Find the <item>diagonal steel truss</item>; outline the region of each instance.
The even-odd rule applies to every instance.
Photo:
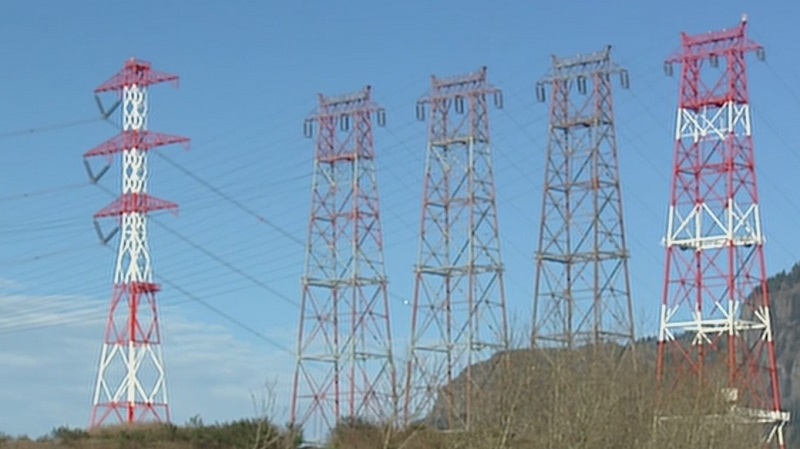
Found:
[[[433,77],[429,97],[417,103],[417,118],[424,121],[426,104],[430,109],[429,135],[419,252],[415,276],[410,352],[406,375],[405,419],[408,423],[430,412],[437,399],[444,405],[444,422],[437,425],[451,429],[470,428],[474,413],[472,402],[481,385],[473,364],[486,360],[495,353],[507,349],[509,344],[492,161],[487,97],[492,96],[497,107],[503,106],[501,92],[488,83],[486,67],[475,73],[444,79]],[[463,388],[456,388],[453,383],[461,371]]]
[[[110,158],[119,153],[122,157],[122,190],[121,197],[94,215],[95,219],[113,217],[118,220],[120,234],[113,291],[95,385],[90,426],[95,427],[113,422],[117,424],[170,421],[165,370],[156,296],[161,287],[153,282],[153,271],[148,236],[147,215],[158,210],[177,210],[178,205],[147,194],[148,174],[147,156],[149,149],[178,142],[188,146],[189,138],[147,132],[148,86],[167,81],[177,82],[178,76],[154,71],[149,62],[130,59],[120,72],[98,88],[94,92],[120,91],[122,107],[122,133],[86,153],[84,158],[103,156]]]
[[[544,102],[547,84],[551,91],[549,136],[539,239],[536,261],[532,346],[574,348],[579,346],[612,343],[628,345],[633,343],[634,331],[628,260],[629,256],[625,235],[612,95],[612,75],[619,75],[623,87],[628,88],[628,73],[611,61],[611,47],[598,52],[567,58],[553,57],[551,74],[537,83],[537,98]]]
[[[790,415],[782,410],[764,252],[764,238],[760,214],[751,119],[746,57],[752,51],[763,60],[764,48],[747,37],[745,17],[737,27],[698,35],[682,34],[682,49],[665,63],[666,72],[671,75],[673,63],[682,65],[675,136],[675,154],[666,238],[666,271],[660,318],[657,371],[662,398],[669,398],[677,389],[697,382],[719,388],[728,408],[723,415],[737,425],[754,425],[760,428],[765,441],[781,449],[785,447],[784,430]]]
[[[379,215],[379,202],[373,136],[373,117],[383,127],[385,112],[374,103],[369,86],[358,93],[333,97],[320,96],[318,108],[314,116],[305,122],[305,135],[311,138],[314,121],[318,128],[314,166],[310,222],[304,275],[297,357],[291,413],[292,424],[303,427],[306,437],[321,438],[343,419],[387,421],[395,419],[397,399],[391,341],[387,280],[384,268],[383,243]]]

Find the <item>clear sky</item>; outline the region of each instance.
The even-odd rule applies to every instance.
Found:
[[[534,83],[547,72],[551,53],[566,56],[613,46],[613,57],[630,72],[631,90],[615,90],[616,117],[638,336],[654,333],[663,279],[663,247],[678,79],[664,76],[662,61],[678,48],[680,31],[695,33],[737,25],[742,12],[749,13],[751,37],[766,46],[767,62],[752,60],[750,73],[755,138],[769,273],[787,269],[800,259],[800,200],[796,199],[800,153],[800,70],[795,35],[800,4],[786,0],[769,2],[676,0],[671,2],[595,1],[534,2],[526,1],[241,1],[35,2],[9,0],[0,3],[0,155],[0,430],[13,434],[42,435],[58,425],[87,426],[92,390],[111,285],[114,254],[98,242],[90,216],[113,199],[107,192],[88,183],[81,155],[115,134],[114,128],[100,121],[50,128],[98,116],[91,91],[119,70],[130,56],[151,61],[156,69],[181,75],[181,87],[157,86],[151,90],[150,130],[192,137],[192,150],[167,147],[151,157],[151,194],[180,203],[180,216],[158,215],[150,229],[155,272],[165,287],[160,295],[167,373],[174,421],[181,423],[198,413],[208,422],[254,415],[253,398],[273,397],[272,412],[278,422],[286,422],[300,295],[299,285],[309,209],[313,141],[303,138],[302,120],[315,106],[317,93],[335,94],[373,85],[375,99],[387,109],[387,127],[375,133],[394,330],[398,348],[403,348],[408,334],[414,263],[419,225],[426,128],[414,118],[414,103],[428,88],[430,75],[454,75],[488,65],[490,81],[504,90],[504,109],[490,112],[508,303],[519,332],[527,329],[532,303],[534,251],[538,232],[547,130],[547,105],[535,102]],[[106,189],[118,189],[119,163],[101,182]]]

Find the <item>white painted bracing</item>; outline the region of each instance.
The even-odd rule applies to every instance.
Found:
[[[763,244],[764,240],[761,227],[759,206],[755,202],[743,206],[735,202],[735,198],[728,198],[726,207],[701,203],[688,207],[681,205],[669,207],[668,230],[665,243],[668,248],[677,247],[683,250],[699,251],[730,246],[749,246]],[[716,301],[712,310],[705,310],[704,314],[720,318],[708,318],[695,311],[691,320],[675,320],[674,318],[685,304],[673,304],[670,308],[662,304],[660,337],[662,341],[674,340],[674,330],[694,332],[694,344],[711,342],[710,336],[725,333],[739,334],[743,331],[760,331],[763,339],[771,339],[772,333],[768,310],[756,311],[755,320],[749,321],[740,318],[740,302],[728,300],[723,303]],[[688,140],[694,143],[702,141],[724,141],[732,135],[749,136],[751,132],[750,112],[749,105],[729,102],[719,108],[703,108],[698,111],[678,109],[675,140]]]
[[[160,345],[140,344],[135,345],[130,341],[112,343],[104,342],[94,398],[94,405],[110,403],[114,404],[151,403],[168,404],[162,355]],[[147,237],[147,219],[145,214],[135,212],[122,214],[120,222],[120,236],[114,280],[115,285],[135,283],[152,283],[153,277]],[[122,152],[123,175],[122,180],[122,194],[138,194],[147,192],[147,152],[136,148],[129,148]],[[147,119],[147,88],[133,85],[123,88],[123,131],[145,130]],[[146,363],[154,369],[156,378],[152,385],[145,385],[139,377],[140,369]],[[111,378],[108,368],[115,363],[126,371],[122,379]],[[128,313],[128,304],[122,300],[119,305],[123,313]],[[150,322],[141,322],[143,328],[149,327]],[[143,303],[142,308],[148,307]],[[148,313],[147,320],[151,319]]]
[[[715,204],[701,203],[693,205],[684,203],[669,207],[667,235],[663,241],[667,247],[690,251],[702,251],[731,246],[756,246],[764,243],[758,204],[754,201],[743,204],[736,203],[734,198],[727,198],[727,205],[718,199]],[[694,305],[691,317],[686,317],[687,303],[662,305],[660,323],[659,340],[667,342],[675,340],[676,334],[687,332],[693,335],[692,345],[709,344],[716,335],[741,335],[745,332],[755,332],[760,339],[769,342],[773,337],[769,308],[765,307],[755,311],[753,318],[749,320],[741,318],[741,303],[729,296],[717,298],[709,308],[707,300],[701,313]],[[704,108],[696,112],[685,109],[678,110],[675,138],[692,143],[727,140],[732,134],[742,137],[751,135],[750,105],[729,102],[719,108]],[[773,424],[768,439],[783,439],[781,429],[789,419],[789,412],[783,412],[735,407],[733,417],[743,422]]]
[[[772,333],[770,316],[768,308],[761,308],[754,313],[756,320],[745,320],[740,318],[740,303],[735,301],[726,301],[726,307],[719,302],[715,302],[716,311],[720,313],[720,318],[708,318],[695,311],[691,320],[671,320],[686,305],[676,305],[669,307],[662,305],[660,339],[662,341],[674,341],[676,330],[678,334],[683,331],[693,332],[694,336],[692,343],[697,344],[711,343],[711,336],[723,334],[741,335],[743,331],[760,331],[761,338],[768,341],[772,341]]]
[[[736,246],[745,246],[762,244],[764,240],[761,228],[759,208],[757,204],[748,205],[744,211],[740,206],[729,199],[728,205],[722,213],[712,210],[707,203],[697,204],[687,212],[680,211],[674,205],[669,208],[668,225],[669,233],[666,239],[667,247],[677,246],[683,249],[691,249],[698,250],[719,248],[727,246],[731,243]]]
[[[743,207],[729,199],[727,206],[722,210],[715,210],[706,203],[696,204],[686,211],[674,206],[670,207],[668,221],[668,232],[665,241],[667,247],[677,246],[683,249],[692,249],[696,250],[718,248],[732,244],[737,246],[763,244],[763,238],[758,204],[748,204]],[[751,136],[751,125],[749,105],[729,102],[720,108],[702,108],[697,112],[685,109],[678,109],[675,140],[690,140],[695,143],[702,141],[725,141],[731,134]]]
[[[749,104],[738,104],[730,101],[720,108],[713,108],[703,107],[698,112],[686,109],[679,108],[678,112],[675,139],[679,140],[685,138],[692,138],[696,142],[704,139],[725,140],[732,133],[747,136],[751,135],[751,125]]]

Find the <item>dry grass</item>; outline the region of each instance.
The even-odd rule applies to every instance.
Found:
[[[642,363],[650,357],[635,357],[615,346],[568,352],[518,350],[498,355],[489,363],[494,366],[471,402],[474,408],[470,427],[447,432],[420,425],[407,428],[348,421],[335,428],[327,443],[331,449],[749,449],[760,446],[758,431],[750,426],[734,425],[723,417],[729,406],[719,392],[724,380],[722,369],[702,385],[685,384],[658,402],[652,363]],[[90,432],[70,429],[56,429],[50,437],[34,441],[26,439],[0,439],[0,448],[28,449],[68,448],[75,449],[228,449],[297,449],[302,441],[298,434],[272,425],[263,414],[262,418],[210,425],[194,419],[188,426],[156,425],[108,427]],[[456,405],[444,408],[450,413],[463,414]]]
[[[728,420],[711,417],[727,409],[717,384],[712,381],[703,386],[692,386],[672,393],[667,400],[656,403],[656,385],[652,366],[615,347],[570,352],[552,351],[545,352],[517,351],[506,354],[507,359],[496,364],[493,376],[486,380],[481,396],[473,398],[474,420],[470,428],[451,432],[441,432],[423,426],[407,429],[395,429],[390,426],[342,425],[331,436],[329,447],[339,449],[650,449],[752,449],[759,446],[759,431],[749,426],[733,425]],[[670,416],[670,420],[657,420],[656,416]]]
[[[223,449],[233,448],[246,449],[293,449],[299,447],[299,440],[291,432],[279,429],[266,421],[254,419],[214,425],[194,424],[183,426],[152,424],[108,426],[87,432],[79,429],[58,428],[49,435],[33,441],[26,438],[7,439],[0,443],[0,447],[18,449],[37,449],[60,448],[83,449]]]

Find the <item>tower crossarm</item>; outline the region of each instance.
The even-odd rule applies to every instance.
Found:
[[[95,214],[94,218],[99,218],[119,216],[132,213],[146,214],[150,212],[161,210],[173,210],[176,214],[179,206],[175,203],[159,199],[145,193],[126,193],[116,200]]]
[[[570,57],[560,57],[552,55],[552,64],[550,73],[546,76],[540,79],[539,84],[547,84],[560,81],[564,81],[576,79],[583,77],[590,77],[598,73],[605,74],[627,73],[628,72],[612,61],[611,56],[611,46],[607,45],[603,50],[592,53],[582,54]]]
[[[479,70],[468,74],[446,77],[437,77],[431,74],[431,83],[432,87],[428,95],[419,101],[419,103],[428,103],[434,98],[441,100],[444,99],[453,99],[457,97],[474,96],[484,94],[493,94],[500,91],[500,90],[487,81],[487,67],[483,67]]]
[[[145,130],[128,130],[123,132],[103,143],[86,153],[83,157],[104,156],[110,156],[131,149],[136,149],[140,151],[147,151],[156,147],[174,144],[181,144],[188,150],[190,143],[190,139],[185,137],[152,132]]]
[[[741,22],[734,28],[693,35],[681,33],[681,49],[665,60],[665,70],[669,76],[673,74],[673,64],[680,64],[682,76],[695,80],[692,86],[684,85],[681,92],[680,107],[686,110],[697,111],[710,107],[720,108],[729,103],[743,104],[748,103],[748,86],[746,82],[746,72],[745,58],[748,53],[755,52],[759,60],[765,59],[765,51],[763,47],[746,36],[747,20],[744,15]],[[705,64],[710,64],[712,68],[723,67],[722,74],[713,83],[699,75]]]
[[[319,94],[319,104],[314,114],[306,120],[311,121],[332,117],[336,117],[358,113],[364,113],[382,110],[372,99],[372,91],[371,86],[367,85],[359,91],[340,95],[330,96]]]
[[[741,21],[735,28],[712,31],[702,34],[692,35],[685,33],[681,33],[681,40],[682,48],[667,59],[666,64],[683,63],[713,58],[732,53],[745,53],[753,51],[763,54],[763,46],[748,38],[746,34],[747,19],[744,15]]]
[[[105,92],[119,90],[132,86],[146,87],[146,86],[164,82],[172,82],[176,87],[180,78],[176,75],[152,70],[150,62],[131,58],[125,64],[122,70],[100,86],[95,89],[95,93]]]

